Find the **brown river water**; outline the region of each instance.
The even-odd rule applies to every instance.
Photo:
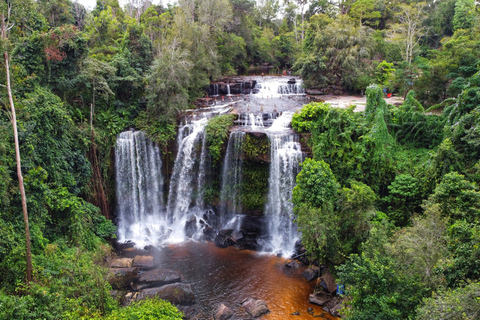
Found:
[[[183,282],[191,284],[196,300],[196,307],[200,307],[207,315],[211,315],[213,309],[221,302],[234,311],[234,316],[230,319],[252,319],[238,304],[248,297],[264,300],[271,312],[260,319],[269,320],[294,319],[337,319],[324,311],[318,306],[308,303],[308,295],[312,293],[315,281],[307,282],[302,276],[303,268],[289,268],[285,266],[287,259],[252,251],[239,249],[231,247],[225,249],[216,247],[213,243],[192,242],[173,244],[160,248],[151,251],[160,267],[181,271],[184,278]],[[128,250],[123,253],[127,256],[132,256],[139,254],[138,250]],[[306,312],[311,307],[314,311],[314,316]],[[290,315],[298,310],[301,315]]]

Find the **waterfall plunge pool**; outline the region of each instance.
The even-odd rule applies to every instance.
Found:
[[[312,315],[307,312],[308,308],[312,308],[317,319],[336,319],[319,307],[308,302],[308,297],[315,285],[315,280],[308,283],[302,275],[304,268],[289,268],[285,266],[287,259],[248,250],[242,250],[232,247],[222,249],[209,242],[186,241],[182,243],[151,248],[148,253],[153,255],[158,267],[176,270],[182,273],[184,283],[190,283],[195,296],[196,303],[194,307],[202,309],[208,320],[212,319],[212,312],[217,305],[223,303],[233,311],[235,315],[230,319],[252,319],[239,304],[248,297],[264,300],[271,312],[261,318],[262,320],[307,319],[315,319]],[[131,248],[124,251],[122,256],[131,257],[147,253],[142,250]],[[301,315],[290,315],[298,311]]]

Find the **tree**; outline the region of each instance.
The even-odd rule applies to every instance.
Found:
[[[259,27],[266,26],[272,27],[272,22],[275,17],[276,17],[277,13],[280,8],[279,1],[277,0],[261,0],[257,2],[257,22],[259,26]]]
[[[390,31],[390,40],[398,44],[402,51],[402,57],[410,66],[415,52],[415,49],[418,45],[420,41],[428,32],[428,28],[423,23],[426,18],[425,7],[425,2],[420,2],[412,5],[406,4],[399,4],[397,8],[397,12],[395,15],[398,23],[392,25]]]
[[[25,231],[26,241],[26,279],[28,285],[32,280],[32,261],[30,237],[29,223],[28,218],[27,203],[21,167],[21,161],[20,150],[17,127],[16,113],[11,88],[8,51],[6,49],[8,44],[7,31],[14,26],[9,24],[10,13],[12,8],[12,3],[8,1],[7,6],[8,17],[5,17],[3,12],[0,16],[1,30],[0,28],[2,45],[4,52],[4,59],[6,75],[6,86],[9,102],[11,109],[11,120],[13,129],[15,144],[15,151],[17,167],[17,174],[21,196]]]
[[[378,84],[384,87],[386,87],[390,84],[394,77],[395,70],[393,67],[394,63],[389,63],[384,60],[382,62],[378,64],[375,70],[376,82]]]
[[[360,87],[358,80],[364,75],[369,73],[371,65],[368,62],[373,53],[374,47],[373,30],[369,28],[356,26],[348,16],[342,16],[332,22],[328,17],[322,16],[315,19],[317,23],[311,27],[316,29],[307,30],[305,44],[305,48],[303,54],[293,67],[300,71],[307,86],[316,86],[322,88],[332,85],[340,85],[346,88],[357,90],[364,90],[363,82]]]
[[[361,27],[363,19],[369,20],[372,19],[381,18],[381,13],[375,10],[376,8],[376,2],[373,0],[358,0],[353,3],[350,10],[350,15],[358,19]],[[378,25],[379,21],[375,21],[374,23],[368,23],[371,25]]]
[[[297,184],[294,189],[292,195],[292,202],[296,205],[304,204],[309,206],[318,208],[327,207],[331,207],[338,193],[340,187],[328,164],[323,161],[317,161],[307,158],[302,164],[302,170],[297,176]]]
[[[397,268],[400,272],[404,273],[405,277],[418,277],[419,281],[428,288],[435,289],[442,285],[442,279],[443,275],[437,270],[438,266],[448,257],[447,246],[447,219],[441,216],[440,206],[436,204],[425,208],[424,216],[417,216],[412,219],[412,226],[399,230],[394,236],[394,240],[391,244],[387,245],[387,250],[393,256],[395,260],[404,262],[399,264]]]
[[[466,180],[464,176],[455,172],[450,172],[444,176],[440,182],[436,187],[433,194],[429,197],[428,202],[431,203],[439,203],[443,215],[452,219],[459,220],[461,219],[470,222],[478,221],[480,214],[480,193],[477,189],[476,185],[470,181]]]
[[[460,287],[452,290],[441,291],[433,295],[434,296],[424,300],[422,305],[417,310],[417,319],[422,320],[453,320],[460,319],[471,320],[478,319],[478,315],[480,314],[480,300],[477,293],[480,291],[480,282],[473,282],[468,284],[464,287]]]
[[[462,29],[470,29],[474,23],[475,17],[475,0],[458,0],[455,5],[455,13],[453,19],[453,30]]]
[[[40,9],[43,15],[48,19],[49,23],[52,28],[60,26],[64,24],[71,24],[75,23],[74,17],[72,15],[70,8],[70,3],[66,0],[39,0],[38,3]]]

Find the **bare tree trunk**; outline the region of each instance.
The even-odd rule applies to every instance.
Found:
[[[7,89],[12,115],[12,124],[14,132],[15,148],[16,159],[17,165],[17,174],[19,182],[19,187],[21,195],[22,206],[23,210],[23,215],[25,227],[26,243],[26,273],[27,285],[32,281],[32,267],[31,244],[30,237],[28,216],[26,198],[22,173],[21,170],[21,162],[17,127],[16,120],[16,115],[11,89],[9,70],[9,63],[8,52],[5,50],[4,55],[7,83]],[[5,15],[1,14],[1,33],[2,39],[6,39],[6,30],[5,25],[4,16]]]

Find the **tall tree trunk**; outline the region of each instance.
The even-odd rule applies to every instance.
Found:
[[[26,198],[22,173],[21,170],[21,159],[20,155],[18,135],[16,119],[16,115],[11,89],[9,70],[9,62],[8,53],[6,50],[4,53],[4,58],[6,71],[7,89],[12,115],[12,124],[14,132],[15,150],[17,166],[17,174],[19,182],[19,187],[21,195],[22,206],[23,210],[23,215],[25,227],[26,243],[26,279],[28,285],[32,280],[32,267],[31,244],[30,237],[28,216]],[[6,38],[6,28],[4,18],[3,12],[0,17],[1,19],[1,36],[4,41]]]

